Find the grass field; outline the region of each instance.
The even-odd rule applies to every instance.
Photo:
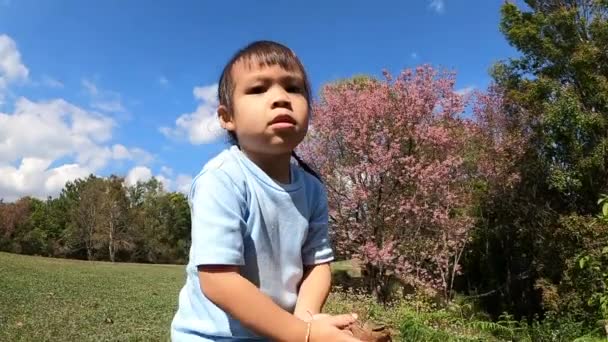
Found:
[[[185,280],[184,265],[159,265],[94,262],[17,255],[0,252],[0,341],[165,341],[169,339],[169,327],[177,306],[177,295]],[[334,264],[336,270],[352,272],[352,268],[347,261]]]
[[[176,309],[178,292],[184,281],[184,267],[170,265],[118,264],[34,257],[0,253],[0,341],[149,341],[168,340],[170,323]]]
[[[177,297],[185,279],[184,265],[159,265],[94,262],[47,258],[0,253],[0,341],[168,341],[170,336],[170,323],[177,307]],[[402,299],[389,306],[378,304],[371,296],[339,286],[332,292],[325,308],[328,313],[339,313],[356,312],[364,320],[369,320],[390,326],[395,341],[402,339],[419,342],[436,341],[444,342],[459,341],[571,341],[575,338],[555,338],[556,330],[552,327],[541,327],[532,333],[550,336],[546,338],[532,338],[528,330],[501,325],[483,320],[474,309],[465,305],[440,308],[430,303],[412,297]],[[357,280],[361,272],[350,262],[338,262],[333,264],[334,283],[339,284],[341,279]],[[569,337],[583,335],[573,332]]]

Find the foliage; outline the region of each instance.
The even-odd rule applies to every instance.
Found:
[[[475,121],[463,118],[462,114],[470,98],[456,94],[454,88],[455,78],[453,73],[439,72],[427,65],[414,70],[405,70],[395,79],[386,72],[384,81],[361,76],[327,85],[322,92],[322,101],[314,108],[313,129],[301,152],[321,173],[328,190],[332,228],[338,251],[343,256],[360,258],[369,289],[384,301],[388,298],[391,280],[395,278],[406,285],[419,289],[434,289],[446,300],[450,300],[455,279],[460,272],[460,260],[475,220],[475,203],[473,195],[488,182],[497,183],[508,188],[517,182],[518,176],[513,171],[513,164],[520,152],[522,136],[508,135],[505,131],[508,120],[502,113],[501,91],[496,87],[486,94],[478,93],[473,104]]]
[[[495,72],[495,79],[506,88],[511,98],[517,101],[520,108],[520,114],[526,116],[528,123],[535,133],[535,149],[548,176],[547,185],[558,196],[563,207],[576,210],[583,214],[592,212],[600,191],[606,187],[608,142],[608,55],[604,52],[608,42],[608,6],[607,2],[588,0],[528,0],[531,12],[524,12],[511,3],[505,3],[502,8],[501,30],[512,45],[522,52],[523,56],[498,65]]]
[[[608,76],[606,47],[608,42],[608,5],[606,1],[582,0],[528,0],[526,10],[510,2],[504,2],[500,28],[511,45],[521,52],[521,56],[496,64],[492,71],[495,82],[504,92],[505,111],[516,131],[522,132],[526,138],[521,156],[516,163],[520,182],[511,189],[490,186],[489,193],[493,195],[479,205],[480,220],[472,235],[472,241],[465,256],[463,290],[479,297],[495,317],[504,310],[531,319],[536,315],[543,315],[559,306],[560,312],[574,314],[581,319],[589,313],[582,303],[576,303],[578,290],[584,291],[584,283],[573,284],[570,277],[576,256],[592,245],[588,244],[607,230],[589,217],[595,214],[597,197],[608,188]]]
[[[356,256],[362,260],[369,289],[382,299],[386,300],[390,278],[395,276],[414,287],[430,287],[438,290],[446,299],[450,299],[453,280],[459,271],[459,261],[472,221],[467,205],[466,176],[461,152],[465,147],[468,126],[459,116],[464,107],[463,98],[454,92],[454,76],[447,73],[440,73],[426,66],[402,72],[394,81],[387,72],[385,81],[362,77],[325,86],[322,92],[322,101],[314,108],[313,131],[302,152],[321,173],[329,192],[330,214],[334,237],[339,254],[349,257]]]
[[[550,341],[591,341],[600,340],[600,335],[597,330],[588,329],[581,323],[566,318],[549,315],[544,320],[519,321],[512,315],[504,313],[495,321],[489,320],[486,314],[480,311],[476,305],[465,297],[458,297],[448,305],[441,305],[422,296],[412,295],[391,301],[385,305],[377,303],[374,298],[369,295],[350,290],[344,290],[338,287],[332,291],[326,309],[332,313],[355,312],[364,320],[370,320],[378,324],[385,325],[394,330],[395,340],[412,341],[531,341],[539,342]]]
[[[45,201],[26,197],[14,203],[0,203],[0,250],[26,254],[76,258],[92,260],[127,261],[137,261],[161,263],[185,263],[189,243],[190,213],[186,197],[180,193],[165,192],[160,182],[153,178],[146,182],[141,182],[131,186],[126,186],[122,178],[114,176],[102,178],[91,175],[85,179],[79,179],[67,183],[58,198],[49,198]]]
[[[593,248],[586,250],[577,257],[578,268],[580,272],[574,272],[574,276],[584,279],[585,283],[583,289],[588,290],[583,293],[583,300],[586,299],[586,304],[596,311],[596,317],[601,318],[600,322],[604,327],[606,335],[608,335],[608,238],[605,237]],[[601,206],[601,212],[597,218],[602,224],[608,225],[608,195],[602,195],[598,202]],[[605,230],[608,234],[608,229]]]

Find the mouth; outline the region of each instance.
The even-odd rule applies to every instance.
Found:
[[[279,114],[281,115],[277,115],[270,123],[270,125],[279,124],[288,124],[295,125],[296,123],[295,119],[289,115],[285,114]]]

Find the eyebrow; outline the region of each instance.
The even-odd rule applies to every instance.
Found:
[[[304,83],[304,78],[297,74],[288,74],[290,75],[286,75],[279,77],[279,82],[282,83],[296,83],[294,82]],[[265,76],[259,75],[253,77],[246,81],[249,83],[253,83],[257,82],[268,83],[274,80],[273,78]]]

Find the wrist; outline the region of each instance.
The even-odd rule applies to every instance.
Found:
[[[295,313],[294,316],[299,319],[305,322],[309,322],[315,319],[315,315],[311,312],[309,311],[304,311],[306,312]]]
[[[310,342],[311,331],[312,325],[312,320],[311,320],[307,322],[307,331],[305,337],[305,342]]]
[[[305,342],[309,342],[322,341],[327,339],[319,335],[323,335],[323,327],[322,323],[313,319],[307,324],[310,326],[310,330],[308,336],[308,340]]]
[[[309,326],[309,322],[306,322],[298,318],[294,324],[290,324],[288,328],[282,330],[281,336],[276,336],[275,340],[280,341],[286,341],[305,342],[308,334]]]

